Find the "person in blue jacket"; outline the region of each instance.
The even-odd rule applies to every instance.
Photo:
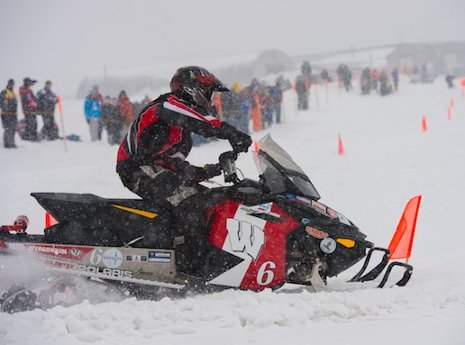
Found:
[[[99,91],[97,86],[94,86],[92,90],[86,98],[84,104],[84,111],[86,120],[89,125],[91,141],[96,141],[101,139],[101,115],[102,109],[103,99]]]

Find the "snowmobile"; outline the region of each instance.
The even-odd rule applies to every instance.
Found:
[[[57,223],[44,229],[44,235],[27,234],[27,217],[19,217],[15,225],[3,226],[0,232],[0,254],[13,256],[24,253],[42,261],[51,273],[39,290],[23,285],[14,285],[0,297],[1,310],[9,312],[49,307],[64,302],[55,300],[53,296],[75,287],[68,277],[79,277],[145,298],[169,294],[180,295],[190,292],[207,292],[230,288],[259,291],[266,288],[277,289],[286,283],[302,285],[315,291],[324,290],[328,278],[336,276],[366,257],[363,267],[350,281],[362,282],[376,279],[388,265],[387,270],[379,286],[384,286],[394,265],[406,269],[402,277],[396,284],[403,287],[412,275],[412,266],[399,262],[393,262],[388,266],[389,250],[376,247],[347,217],[318,201],[321,197],[308,177],[283,148],[268,135],[259,141],[255,153],[255,162],[261,174],[258,181],[238,177],[235,162],[238,154],[232,151],[221,154],[219,159],[227,185],[204,190],[184,200],[177,208],[180,212],[173,218],[163,205],[136,199],[106,199],[90,194],[48,193],[31,193]],[[379,263],[367,273],[372,254],[379,250],[383,255]],[[147,237],[151,237],[151,246],[147,247]],[[200,204],[201,215],[194,209]],[[198,231],[199,227],[205,229],[204,233]]]

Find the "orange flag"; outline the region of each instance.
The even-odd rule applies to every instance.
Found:
[[[409,200],[404,210],[396,230],[388,248],[390,252],[390,256],[389,259],[407,259],[410,257],[411,253],[419,208],[421,200],[421,195],[418,195]]]
[[[57,101],[59,109],[60,114],[63,113],[62,103],[61,96],[58,95],[57,97]]]
[[[343,155],[345,154],[345,150],[343,144],[341,134],[338,134],[338,155]]]
[[[49,214],[51,213],[46,212],[45,215],[45,228],[51,227],[52,226],[58,223],[54,217]]]

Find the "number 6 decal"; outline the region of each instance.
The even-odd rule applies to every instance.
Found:
[[[257,273],[257,283],[262,286],[265,286],[271,283],[274,278],[274,274],[273,270],[276,268],[276,264],[274,262],[270,261],[265,261],[260,267]]]

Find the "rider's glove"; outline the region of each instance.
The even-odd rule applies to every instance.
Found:
[[[236,135],[235,135],[231,138],[229,138],[229,141],[232,147],[235,152],[247,152],[252,143],[252,140],[250,136],[245,133],[238,131]]]
[[[221,175],[222,171],[220,164],[206,164],[203,168],[208,179],[209,178],[210,178]]]
[[[218,164],[206,164],[203,168],[197,167],[192,165],[186,168],[185,171],[187,179],[195,181],[201,181],[206,180],[213,177],[221,175],[222,171],[221,166]]]
[[[252,143],[252,139],[249,135],[238,130],[234,127],[228,124],[223,122],[222,125],[222,131],[224,136],[230,143],[233,149],[236,153],[243,152],[247,152]]]

